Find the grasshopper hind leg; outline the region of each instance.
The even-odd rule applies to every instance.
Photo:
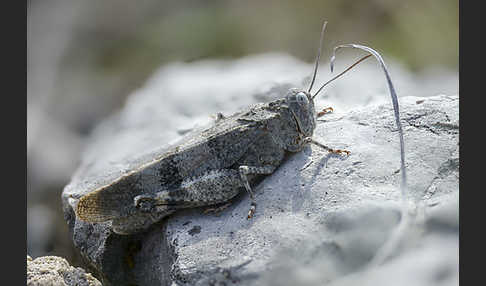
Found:
[[[154,194],[142,195],[134,197],[134,205],[139,211],[139,215],[143,216],[149,219],[152,213],[158,214],[161,211],[214,205],[227,202],[238,194],[241,188],[244,187],[250,195],[251,205],[248,218],[252,217],[256,208],[256,204],[247,175],[272,174],[276,167],[272,165],[256,166],[241,165],[238,170],[232,169],[223,169],[210,171],[202,175],[187,179],[178,188],[171,190],[164,190]]]
[[[240,179],[238,171],[231,169],[222,169],[207,172],[201,175],[184,180],[179,187],[173,189],[160,191],[154,194],[142,195],[134,197],[134,206],[142,213],[152,213],[164,208],[175,209],[198,207],[202,206],[213,205],[226,202],[235,196],[239,193],[239,189],[243,186]]]

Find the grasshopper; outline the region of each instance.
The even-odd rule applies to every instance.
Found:
[[[316,123],[316,119],[332,109],[328,108],[316,114],[314,99],[325,86],[342,75],[356,65],[372,55],[382,64],[388,79],[389,77],[380,55],[369,47],[355,45],[345,45],[336,47],[331,61],[331,72],[337,49],[350,46],[368,51],[367,55],[321,86],[312,96],[311,91],[315,81],[320,58],[324,32],[327,22],[323,23],[311,84],[307,90],[295,88],[290,89],[284,98],[265,103],[256,104],[227,117],[219,115],[213,126],[195,133],[190,133],[181,140],[181,144],[168,149],[163,155],[131,171],[109,184],[99,188],[81,197],[75,207],[77,216],[82,220],[88,222],[99,222],[112,221],[112,230],[119,234],[131,234],[142,231],[154,223],[180,209],[215,205],[227,202],[244,189],[248,192],[251,202],[247,218],[252,218],[257,206],[252,188],[262,176],[272,174],[290,154],[301,151],[306,145],[313,144],[330,152],[346,156],[350,151],[331,148],[312,139]],[[390,81],[388,81],[394,103],[396,96]],[[405,175],[402,155],[402,175]],[[399,130],[401,135],[401,125],[398,117]],[[398,103],[395,110],[398,116]],[[403,137],[400,143],[403,149]]]

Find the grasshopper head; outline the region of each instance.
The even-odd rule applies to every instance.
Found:
[[[316,116],[313,98],[309,92],[299,89],[293,89],[289,90],[286,97],[287,105],[293,120],[295,121],[297,131],[303,138],[307,137],[311,137],[316,126]]]
[[[294,131],[286,127],[286,135],[289,137],[279,141],[284,143],[284,148],[289,151],[294,152],[300,151],[307,143],[313,142],[312,137],[316,124],[316,119],[317,115],[315,112],[314,99],[324,87],[344,74],[362,61],[371,56],[370,54],[362,58],[342,72],[326,82],[311,96],[311,91],[315,81],[318,69],[319,62],[324,32],[327,22],[324,22],[321,32],[320,43],[316,59],[311,83],[307,91],[302,89],[290,89],[286,97],[286,102],[288,107],[287,122],[293,122],[295,126]],[[331,61],[331,72],[333,65],[332,66],[333,58]]]
[[[280,119],[274,129],[274,138],[282,148],[291,152],[298,152],[306,145],[306,141],[303,139],[312,137],[316,124],[316,116],[313,99],[309,92],[299,89],[294,88],[289,90],[286,96],[280,112]]]

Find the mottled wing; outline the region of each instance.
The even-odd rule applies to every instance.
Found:
[[[201,176],[210,171],[228,168],[237,162],[247,151],[252,144],[267,132],[265,122],[276,114],[267,110],[264,104],[259,104],[249,109],[218,121],[214,126],[199,132],[192,132],[183,137],[179,145],[175,146],[158,158],[130,172],[109,185],[100,188],[84,196],[79,200],[77,208],[77,215],[83,220],[91,222],[99,222],[132,215],[137,211],[133,206],[133,198],[138,195],[154,194],[163,190],[176,190],[186,178]]]

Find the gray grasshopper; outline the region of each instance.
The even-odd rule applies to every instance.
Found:
[[[227,202],[243,190],[248,191],[251,201],[248,218],[253,216],[257,206],[251,187],[265,175],[272,174],[282,163],[289,154],[301,151],[307,144],[313,144],[333,153],[348,155],[349,151],[330,148],[312,139],[317,117],[326,113],[327,109],[319,113],[315,111],[314,98],[324,87],[359,63],[373,54],[382,65],[389,80],[389,76],[380,55],[368,47],[356,45],[347,45],[336,47],[331,62],[331,71],[334,62],[336,50],[346,46],[365,50],[370,53],[327,82],[312,96],[311,91],[316,77],[326,22],[321,29],[320,42],[311,83],[307,90],[291,88],[285,97],[266,103],[259,103],[227,117],[219,116],[214,125],[200,132],[187,134],[180,145],[175,146],[158,158],[131,171],[109,184],[92,191],[80,198],[76,206],[76,214],[82,220],[88,222],[99,222],[112,221],[112,229],[117,234],[131,234],[141,231],[179,209],[216,205]],[[396,95],[390,80],[388,81],[394,105],[401,137],[401,132]],[[402,177],[405,172],[402,155]],[[403,137],[400,143],[403,149]]]

